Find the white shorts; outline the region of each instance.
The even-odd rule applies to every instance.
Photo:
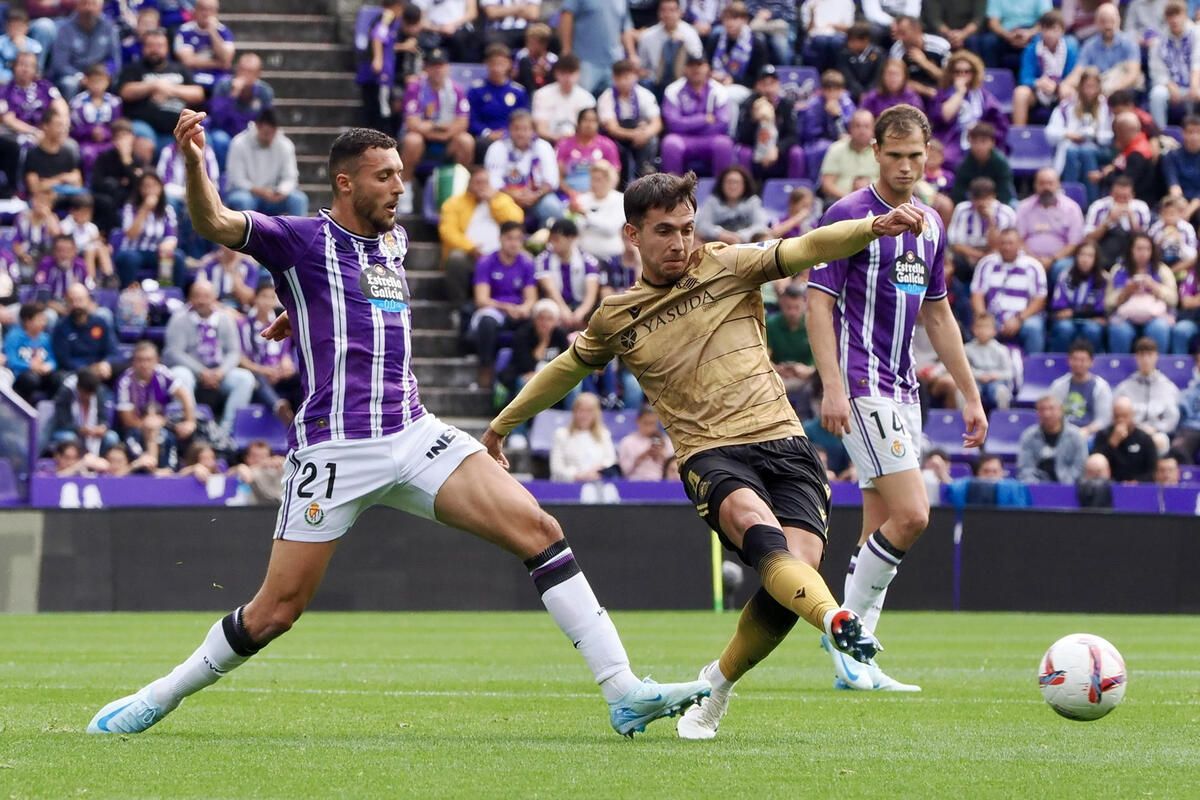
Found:
[[[469,455],[485,450],[476,439],[428,413],[409,428],[377,439],[359,439],[320,443],[288,452],[283,478],[283,497],[274,537],[299,541],[323,542],[341,538],[364,510],[378,503],[434,520],[434,504],[438,491],[451,474]]]
[[[898,403],[891,399],[879,397],[851,397],[850,433],[842,435],[841,440],[857,469],[860,488],[871,488],[874,479],[882,476],[920,467],[920,443],[922,439],[922,418],[919,404]]]

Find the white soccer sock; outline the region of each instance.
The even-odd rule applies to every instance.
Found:
[[[583,657],[608,702],[617,701],[639,682],[631,670],[626,652],[615,627],[604,608],[600,606],[585,576],[580,572],[546,590],[541,597],[547,610],[563,632],[568,636]]]
[[[204,641],[196,651],[167,675],[151,683],[154,699],[167,711],[173,710],[186,697],[214,683],[228,672],[245,662],[249,658],[235,653],[225,634],[222,621],[218,620],[209,631]]]
[[[887,542],[880,531],[875,531],[858,552],[853,574],[847,577],[844,605],[862,617],[865,625],[873,631],[878,622],[887,588],[896,575],[903,554],[897,555],[896,548]]]
[[[721,692],[726,692],[732,689],[737,681],[732,681],[725,677],[720,668],[719,661],[711,663],[709,667],[704,670],[703,679],[708,680],[714,693]]]

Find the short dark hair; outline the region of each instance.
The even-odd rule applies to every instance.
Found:
[[[501,224],[500,229],[500,235],[503,236],[515,230],[520,231],[524,234],[524,227],[523,223],[510,220]]]
[[[622,59],[615,62],[612,66],[612,73],[614,77],[630,73],[635,73],[638,71],[633,62],[627,59]]]
[[[992,461],[997,461],[1001,463],[1001,467],[1003,468],[1003,460],[1000,455],[994,454],[983,454],[975,465],[974,474],[978,475],[982,469],[985,463]]]
[[[1142,336],[1136,340],[1133,350],[1134,354],[1146,352],[1151,352],[1158,353],[1159,349],[1155,340],[1148,336]]]
[[[71,195],[68,201],[68,209],[73,210],[86,208],[90,209],[94,207],[94,200],[91,194],[87,192],[82,192],[78,194]]]
[[[1200,125],[1200,115],[1194,114],[1188,114],[1183,118],[1181,127],[1186,128],[1190,126],[1195,126]]]
[[[277,114],[273,108],[268,107],[261,110],[256,119],[256,124],[261,125],[265,124],[269,126],[278,128],[279,124]]]
[[[1114,106],[1126,106],[1135,105],[1135,94],[1130,90],[1126,89],[1122,89],[1113,92],[1109,97],[1108,102],[1110,109]]]
[[[758,189],[751,173],[744,167],[739,164],[732,164],[720,172],[716,178],[713,188],[712,194],[723,202],[728,202],[730,198],[726,197],[723,186],[726,176],[730,174],[737,174],[742,177],[744,186],[742,200],[757,195]]]
[[[44,312],[45,308],[42,304],[36,303],[25,303],[20,306],[18,314],[19,318],[19,322],[23,325],[35,318],[39,314]]]
[[[1130,188],[1132,189],[1134,185],[1133,179],[1127,175],[1121,174],[1114,178],[1110,188],[1110,192],[1112,187],[1120,186]]]
[[[7,13],[6,22],[17,22],[17,21],[29,23],[30,19],[28,13],[25,9],[19,7],[15,8],[10,8]]]
[[[846,35],[847,39],[852,39],[856,40],[867,39],[871,38],[871,29],[868,23],[862,22],[855,22],[847,31]]]
[[[1070,345],[1068,349],[1068,354],[1072,354],[1078,352],[1086,352],[1089,357],[1094,357],[1095,351],[1094,347],[1091,342],[1083,338],[1076,338]]]
[[[100,75],[109,76],[109,72],[105,64],[98,62],[87,68],[84,74],[89,78]]]
[[[805,298],[805,290],[796,283],[789,283],[785,288],[781,296],[797,299],[801,299]]]
[[[78,369],[76,373],[77,385],[77,390],[90,394],[94,394],[97,390],[101,382],[97,374],[89,366]]]
[[[74,449],[82,454],[82,448],[79,442],[75,439],[66,439],[58,442],[54,447],[52,452],[56,456],[61,456],[66,454],[68,450]]]
[[[990,139],[994,142],[998,139],[995,127],[990,123],[984,121],[980,121],[973,124],[968,131],[968,140],[974,140],[986,138]]]
[[[508,46],[500,42],[494,42],[486,47],[484,51],[483,61],[485,62],[495,56],[502,56],[512,61],[512,51]]]
[[[121,132],[126,132],[133,133],[132,125],[129,119],[123,117],[115,118],[110,125],[110,131],[114,134]]]
[[[968,197],[973,200],[988,197],[995,197],[997,193],[995,181],[991,178],[986,176],[980,176],[971,180],[968,186]]]
[[[924,140],[927,144],[931,137],[931,128],[927,116],[920,110],[912,105],[904,104],[898,104],[883,111],[875,122],[874,137],[877,144],[881,147],[886,136],[901,137],[908,135],[915,129],[922,132]]]
[[[331,145],[328,162],[328,178],[336,196],[337,190],[336,178],[338,174],[346,171],[346,166],[355,161],[367,150],[377,148],[388,150],[397,148],[397,141],[392,137],[374,129],[357,127],[352,128],[338,136]]]
[[[149,30],[142,34],[142,38],[143,42],[147,39],[153,36],[160,36],[169,41],[170,37],[166,29],[161,27]]]
[[[61,241],[67,241],[74,245],[75,241],[74,237],[70,234],[63,233],[59,233],[53,237],[53,244],[56,244]]]
[[[565,217],[554,220],[549,229],[551,235],[559,235],[569,237],[575,237],[579,235],[579,231],[577,225],[571,220]]]
[[[697,178],[694,172],[690,171],[681,176],[665,173],[655,173],[639,178],[629,185],[624,194],[624,208],[626,220],[635,227],[640,227],[651,209],[669,210],[686,203],[694,212],[696,208],[695,192],[697,183]]]
[[[1061,12],[1055,8],[1043,14],[1037,21],[1037,25],[1042,28],[1055,27],[1055,26],[1065,28],[1065,22]]]
[[[412,3],[406,3],[401,12],[401,18],[402,22],[411,25],[421,22],[422,14],[421,8]]]
[[[561,73],[569,73],[581,70],[581,60],[575,53],[569,53],[560,57],[553,67],[552,72],[555,76]]]

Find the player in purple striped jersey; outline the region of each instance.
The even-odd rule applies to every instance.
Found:
[[[823,383],[822,426],[842,439],[857,468],[863,493],[863,527],[857,552],[851,559],[845,586],[844,605],[862,616],[867,627],[875,628],[887,589],[904,555],[928,525],[929,505],[919,469],[921,415],[911,353],[913,329],[919,319],[966,401],[964,445],[978,448],[986,438],[987,422],[947,296],[944,266],[946,232],[936,210],[912,198],[915,185],[923,177],[931,128],[923,112],[903,104],[885,111],[876,122],[874,148],[881,175],[874,184],[849,194],[828,209],[821,224],[885,214],[905,202],[917,205],[926,214],[922,233],[879,238],[851,258],[815,266],[810,273],[807,324],[814,357]],[[837,688],[867,688],[858,667],[823,638],[822,644],[834,660]],[[897,682],[870,663],[871,689],[919,691],[918,687]]]
[[[372,129],[353,128],[333,141],[328,171],[334,192],[333,207],[312,218],[274,217],[226,209],[203,167],[204,114],[184,110],[174,131],[186,164],[188,211],[202,237],[253,255],[273,277],[286,312],[265,334],[293,332],[305,399],[295,413],[275,540],[263,585],[252,600],[213,625],[202,645],[171,673],[99,710],[88,727],[90,733],[139,732],[154,724],[189,695],[216,681],[291,627],[315,593],[338,541],[365,508],[382,503],[474,534],[522,558],[548,611],[586,661],[609,704],[610,722],[618,733],[631,736],[652,720],[675,713],[711,692],[708,681],[664,685],[636,679],[613,623],[597,601],[556,521],[468,435],[438,420],[421,405],[411,367],[411,315],[403,265],[408,236],[393,220],[403,189],[397,141]]]

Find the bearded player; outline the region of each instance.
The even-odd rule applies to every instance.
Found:
[[[849,256],[881,237],[920,231],[925,218],[915,206],[903,205],[875,218],[841,222],[797,238],[733,246],[715,242],[693,249],[696,178],[659,173],[636,180],[624,193],[625,233],[641,253],[643,276],[629,291],[606,298],[568,350],[538,372],[484,434],[483,443],[503,466],[502,439],[519,424],[557,402],[584,377],[618,356],[637,378],[675,446],[685,487],[700,516],[761,579],[762,587],[743,609],[734,637],[720,657],[700,671],[713,692],[681,718],[676,729],[683,739],[713,739],[735,683],[753,666],[768,655],[802,617],[852,658],[869,662],[880,645],[854,612],[839,608],[817,569],[825,550],[830,492],[819,456],[805,435],[765,348],[761,284],[790,276],[823,261]]]
[[[877,239],[853,255],[816,266],[809,275],[807,330],[824,391],[821,409],[822,427],[840,437],[856,467],[863,496],[863,529],[846,577],[844,603],[874,629],[882,609],[885,593],[903,558],[929,523],[929,503],[920,472],[921,414],[911,352],[913,328],[921,320],[934,348],[966,399],[964,446],[981,447],[987,435],[987,421],[948,300],[944,270],[945,231],[937,211],[912,198],[914,186],[923,177],[931,126],[923,113],[910,105],[898,105],[883,112],[875,124],[874,154],[881,170],[878,181],[839,200],[824,215],[822,225],[840,224],[841,220],[888,215],[896,208],[919,208],[926,221],[920,232]],[[827,636],[821,642],[835,662],[835,688],[920,692],[920,687],[891,679],[871,660],[865,668],[847,659]]]
[[[294,328],[300,375],[306,396],[291,425],[283,497],[265,581],[253,599],[214,624],[197,650],[167,675],[99,710],[87,728],[90,733],[139,733],[159,721],[189,695],[215,682],[291,628],[315,593],[338,542],[364,510],[379,503],[470,532],[521,557],[549,613],[584,658],[609,705],[609,719],[616,732],[630,736],[654,719],[675,713],[709,692],[708,683],[660,684],[635,678],[615,627],[595,597],[556,521],[539,508],[533,497],[489,457],[477,441],[434,417],[421,404],[411,366],[411,315],[403,266],[408,236],[393,220],[402,189],[402,165],[394,138],[370,129],[351,129],[333,141],[328,168],[334,196],[332,207],[315,217],[275,217],[227,209],[203,169],[204,114],[184,110],[174,133],[186,164],[188,211],[200,236],[251,255],[271,273],[287,311],[263,335],[281,338]],[[456,577],[454,564],[447,564],[445,579]]]

